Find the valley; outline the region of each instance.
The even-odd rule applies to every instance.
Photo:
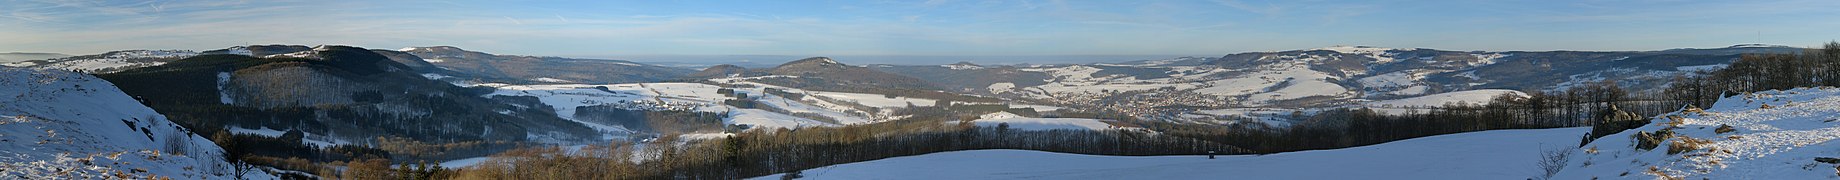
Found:
[[[1285,1],[1251,0],[1072,1],[1048,0],[958,1],[245,1],[23,0],[0,4],[0,179],[403,180],[782,179],[1840,179],[1840,47],[1838,3],[1822,1]]]
[[[116,83],[124,91],[194,132],[228,137],[212,139],[240,143],[291,143],[280,147],[225,146],[259,162],[272,174],[301,177],[377,157],[399,162],[437,163],[462,169],[506,167],[503,157],[532,152],[520,147],[551,147],[557,153],[599,152],[590,158],[633,159],[642,163],[678,156],[658,153],[733,146],[741,136],[812,136],[789,131],[852,131],[856,129],[887,129],[891,134],[819,142],[858,143],[917,138],[961,136],[987,142],[858,155],[866,158],[915,153],[1019,153],[1016,157],[1033,156],[1029,151],[953,151],[1012,148],[1114,155],[1167,155],[1199,152],[1182,148],[1150,150],[1143,147],[1201,147],[1225,154],[1270,153],[1339,148],[1419,147],[1384,142],[1411,143],[1421,136],[1502,129],[1576,126],[1604,106],[1576,106],[1563,104],[1597,101],[1581,95],[1634,92],[1673,94],[1682,90],[1665,85],[1729,67],[1739,54],[1687,53],[1676,50],[1630,52],[1468,52],[1343,46],[1295,51],[1242,53],[1213,58],[1190,57],[1117,63],[998,65],[962,63],[933,66],[872,64],[859,66],[824,57],[798,59],[770,69],[717,66],[697,71],[619,61],[608,62],[550,57],[492,55],[445,46],[391,50],[339,46],[259,45],[200,51],[125,51],[12,64],[20,70],[89,72]],[[1053,137],[1083,139],[1140,139],[1135,148],[1094,151],[1007,137]],[[1532,64],[1548,68],[1533,74],[1576,73],[1542,83],[1500,83],[1490,78],[1515,78],[1516,74],[1488,73],[1499,67]],[[1365,130],[1419,124],[1448,126],[1452,120],[1471,119],[1525,119],[1515,123],[1456,128],[1420,127],[1435,133],[1396,134]],[[598,68],[563,69],[532,67],[532,63],[570,66],[651,68],[642,79],[581,78],[580,74],[602,74]],[[1612,101],[1643,113],[1659,113],[1675,102],[1706,102],[1660,96],[1627,96]],[[1392,134],[1340,144],[1271,144],[1312,138],[1292,136],[1330,132]],[[797,141],[749,140],[790,144],[746,149],[755,154],[816,147]],[[1782,52],[1781,46],[1735,46],[1704,51],[1739,53]],[[1493,140],[1520,144],[1490,146],[1528,151],[1527,144],[1548,146],[1545,140]],[[1526,105],[1535,109],[1524,114],[1496,114],[1488,108]],[[1609,64],[1582,69],[1552,67],[1551,63],[1577,61]],[[855,158],[783,165],[802,168],[860,161]],[[772,167],[744,172],[783,172]],[[844,174],[816,178],[868,177]],[[1262,157],[1230,154],[1229,159]],[[1314,138],[1342,139],[1346,136],[1322,136]]]

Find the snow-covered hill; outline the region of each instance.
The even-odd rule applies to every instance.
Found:
[[[0,94],[7,94],[0,98],[0,155],[0,179],[102,179],[115,178],[138,179],[168,178],[179,179],[231,179],[233,170],[222,158],[223,150],[205,138],[195,135],[126,95],[107,81],[88,75],[67,71],[0,67]],[[250,173],[253,179],[273,179],[261,173]]]
[[[1457,51],[1420,48],[1394,48],[1359,46],[1339,46],[1284,51],[1235,53],[1217,57],[1198,58],[1190,57],[1120,63],[1029,65],[1012,66],[959,64],[945,65],[872,65],[877,70],[920,78],[961,93],[977,94],[1087,110],[1108,110],[1142,118],[1208,123],[1235,123],[1236,119],[1273,119],[1244,113],[1219,113],[1207,111],[1228,111],[1241,112],[1245,109],[1280,109],[1284,112],[1313,112],[1311,108],[1328,108],[1367,104],[1362,102],[1388,101],[1379,105],[1426,105],[1393,103],[1424,100],[1387,101],[1471,90],[1505,89],[1520,90],[1557,90],[1590,83],[1613,81],[1631,91],[1654,90],[1664,86],[1672,77],[1695,71],[1720,69],[1743,53],[1781,52],[1800,48],[1746,45],[1711,49],[1597,52],[1581,51]],[[1486,101],[1494,95],[1438,97],[1428,103],[1464,101],[1473,103]]]
[[[542,103],[554,107],[559,116],[573,120],[577,108],[585,106],[611,105],[626,109],[641,110],[679,110],[728,113],[729,117],[724,124],[743,124],[755,127],[774,128],[791,128],[811,126],[829,126],[868,123],[894,118],[889,110],[870,112],[862,110],[859,106],[878,107],[897,107],[912,104],[918,106],[931,106],[934,100],[906,97],[888,98],[882,95],[870,94],[812,91],[754,83],[745,83],[756,87],[746,88],[727,88],[738,94],[745,94],[762,105],[786,111],[782,113],[758,109],[741,108],[724,104],[724,100],[735,100],[741,97],[725,95],[719,92],[725,88],[713,85],[693,83],[636,83],[630,84],[590,85],[574,84],[544,85],[498,85],[497,91],[485,96],[528,96],[538,98]],[[615,125],[583,121],[581,122],[608,132],[631,132],[628,128]],[[826,117],[837,122],[828,122],[790,115],[785,113],[809,114]],[[795,99],[766,93],[769,88],[788,93],[804,95]]]
[[[1827,87],[1760,92],[1724,98],[1704,110],[1689,109],[1660,115],[1648,125],[1600,138],[1573,152],[1568,166],[1553,179],[1688,179],[1836,179],[1838,159],[1821,162],[1826,158],[1840,158],[1840,142],[1835,141],[1840,135],[1840,89]],[[1659,131],[1672,132],[1670,137],[1664,137],[1656,147],[1648,150],[1636,149],[1636,133],[1654,134]]]
[[[41,69],[52,69],[99,73],[113,72],[142,67],[156,66],[171,61],[199,55],[197,52],[188,50],[125,50],[93,55],[74,56],[58,58],[17,62],[4,64],[5,66],[18,67],[29,67]]]
[[[451,46],[435,46],[431,47],[411,47],[392,50],[377,50],[387,55],[399,52],[403,55],[415,56],[413,62],[402,61],[427,73],[439,72],[447,76],[507,83],[543,83],[576,82],[596,84],[655,82],[677,78],[695,72],[688,69],[653,65],[622,60],[600,59],[586,59],[545,56],[504,55],[466,50]]]
[[[1541,149],[1560,149],[1576,147],[1578,137],[1590,128],[1560,128],[1528,130],[1499,130],[1432,136],[1352,148],[1257,155],[1233,155],[1209,159],[1204,156],[1102,156],[1019,150],[986,150],[958,151],[892,158],[863,162],[843,164],[803,170],[804,179],[1376,179],[1526,179],[1540,174],[1537,163]],[[778,179],[780,175],[772,175],[753,179]]]

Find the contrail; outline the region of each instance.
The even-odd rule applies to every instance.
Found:
[[[514,18],[506,16],[502,16],[505,18],[517,24],[522,25],[524,24],[520,21]]]

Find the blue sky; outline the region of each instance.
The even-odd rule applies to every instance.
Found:
[[[1279,1],[1222,0],[1206,1],[973,1],[951,0],[907,1],[329,1],[0,1],[0,52],[49,52],[91,54],[120,49],[214,49],[247,44],[338,44],[387,49],[414,46],[451,45],[473,50],[504,54],[605,57],[680,55],[890,56],[1222,55],[1239,52],[1285,50],[1341,45],[1433,48],[1455,50],[1649,50],[1684,47],[1717,47],[1750,42],[1808,47],[1840,38],[1840,2],[1828,0],[1743,1],[1711,0],[1513,0],[1337,1],[1315,0]]]

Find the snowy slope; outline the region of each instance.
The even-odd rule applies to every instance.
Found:
[[[920,98],[902,97],[888,98],[884,95],[876,94],[853,93],[835,92],[809,91],[814,95],[823,96],[830,98],[842,100],[869,106],[880,107],[904,107],[908,105],[923,106],[930,106],[934,104],[936,100]]]
[[[811,104],[798,100],[792,100],[777,96],[766,95],[764,87],[746,88],[734,88],[735,91],[759,98],[760,105],[774,107],[794,113],[811,113],[838,120],[837,124],[830,123],[757,109],[744,109],[722,104],[724,100],[737,99],[716,92],[723,87],[694,83],[639,83],[633,84],[590,85],[572,84],[546,85],[511,85],[499,86],[497,91],[485,96],[535,96],[542,102],[555,108],[558,115],[564,118],[573,120],[575,109],[582,106],[613,105],[629,109],[658,110],[684,110],[708,112],[724,112],[731,116],[724,124],[743,124],[768,128],[792,128],[810,126],[829,126],[872,122],[873,117],[863,117],[855,113],[846,113],[855,109],[833,104]],[[903,106],[909,101],[919,104],[931,105],[931,100],[902,98],[888,99],[880,95],[807,91],[783,88],[780,89],[795,93],[804,93],[854,101],[865,104],[888,105],[899,104]],[[624,127],[579,121],[597,129],[610,132],[631,132]],[[822,102],[808,95],[804,100]],[[607,90],[596,89],[603,87]]]
[[[1816,158],[1840,158],[1840,142],[1834,142],[1840,135],[1840,89],[1829,88],[1805,88],[1783,91],[1769,91],[1724,98],[1702,112],[1684,111],[1660,115],[1648,125],[1601,138],[1572,153],[1568,167],[1558,174],[1554,179],[1658,179],[1662,176],[1690,179],[1838,179],[1836,164],[1816,162]],[[1653,132],[1670,128],[1676,135],[1664,142],[1682,142],[1686,138],[1708,140],[1701,149],[1668,155],[1669,144],[1664,143],[1652,150],[1640,150],[1633,147],[1633,135],[1638,132]],[[1723,133],[1714,132],[1722,125],[1732,126],[1735,131]]]
[[[996,127],[1002,124],[1007,124],[1010,129],[1038,131],[1039,130],[1102,130],[1119,129],[1098,119],[1071,118],[1030,118],[1021,116],[1006,112],[998,112],[984,115],[981,115],[979,119],[972,121],[977,125],[981,127]]]
[[[1504,94],[1512,94],[1523,97],[1527,96],[1526,93],[1514,90],[1490,89],[1483,89],[1442,93],[1402,99],[1388,100],[1379,101],[1364,103],[1368,106],[1373,107],[1429,107],[1442,106],[1449,103],[1470,104],[1474,105],[1490,103],[1494,97]]]
[[[1540,149],[1569,148],[1577,144],[1577,137],[1590,129],[1586,128],[1561,128],[1530,130],[1500,130],[1433,136],[1352,148],[1257,155],[1237,155],[1208,159],[1203,156],[1150,156],[1144,157],[1083,155],[1021,150],[979,150],[946,152],[821,167],[802,171],[806,179],[1377,179],[1526,179],[1539,173],[1535,164]],[[778,174],[754,179],[778,179]]]
[[[207,139],[192,134],[149,108],[142,105],[102,79],[74,72],[57,70],[32,70],[20,68],[0,68],[0,94],[7,94],[0,98],[0,155],[0,177],[33,179],[52,178],[90,179],[123,178],[114,174],[119,173],[134,179],[158,177],[169,177],[175,179],[227,179],[232,170],[221,158],[222,150]],[[254,175],[256,179],[273,179],[264,175]]]

